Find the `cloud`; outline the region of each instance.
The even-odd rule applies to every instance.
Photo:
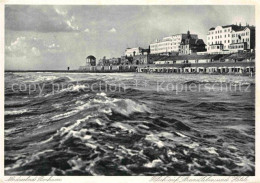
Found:
[[[18,37],[15,41],[11,42],[12,43],[8,46],[6,46],[6,55],[12,57],[21,57],[34,56],[38,56],[40,55],[40,51],[35,46],[35,44],[30,44],[28,40],[24,37]]]
[[[68,12],[65,10],[60,9],[55,7],[56,8],[54,8],[57,14],[65,16],[65,14],[66,16]]]
[[[74,21],[70,20],[67,20],[66,22],[69,28],[70,27],[72,30],[77,31],[79,30],[79,27],[77,26],[75,26],[71,23]]]
[[[74,16],[68,15],[68,12],[66,10],[62,10],[56,7],[42,6],[36,6],[20,5],[18,6],[14,5],[10,5],[5,7],[5,28],[9,30],[20,31],[24,31],[47,32],[67,32],[78,31],[79,29],[78,25],[76,25]]]
[[[27,58],[32,57],[36,57],[43,56],[41,55],[49,52],[50,53],[54,53],[61,52],[62,50],[60,47],[60,45],[55,43],[46,43],[43,39],[35,38],[21,37],[17,37],[16,40],[15,40],[5,47],[5,52],[8,57],[25,57]]]
[[[114,28],[112,28],[108,31],[112,33],[114,33],[118,31]]]
[[[89,32],[91,31],[87,28],[83,31],[85,32]]]

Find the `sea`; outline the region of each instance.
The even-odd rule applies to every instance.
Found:
[[[77,176],[81,175],[90,176],[106,175],[111,176],[170,176],[180,176],[201,175],[205,176],[224,175],[239,175],[250,176],[255,175],[255,78],[246,76],[225,75],[138,73],[63,73],[41,72],[6,72],[5,76],[4,127],[4,159],[5,175],[44,175],[52,176],[56,175]]]

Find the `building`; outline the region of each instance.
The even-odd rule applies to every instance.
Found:
[[[133,57],[133,64],[138,65],[144,65],[153,64],[153,61],[154,55],[149,55],[150,54],[146,55],[137,55]]]
[[[182,40],[187,38],[189,36],[186,34],[176,34],[171,36],[165,37],[161,40],[158,40],[158,39],[154,42],[150,44],[150,53],[153,54],[158,54],[174,52],[179,52],[180,50],[180,45]],[[195,34],[190,34],[190,37],[196,39],[198,39],[198,36]]]
[[[101,66],[105,66],[116,65],[120,65],[121,61],[121,58],[113,58],[115,57],[107,59],[106,59],[105,55],[101,60],[100,58],[98,65]]]
[[[218,54],[196,55],[198,54],[190,55],[167,56],[163,56],[159,55],[154,61],[153,64],[148,67],[144,65],[139,65],[136,72],[144,72],[148,73],[152,72],[169,73],[192,73],[225,74],[229,74],[248,75],[252,76],[255,71],[255,52],[246,52],[242,51],[244,52],[240,52],[229,54]]]
[[[183,39],[182,40],[180,45],[180,49],[179,54],[182,55],[188,55],[193,54],[199,52],[206,51],[205,46],[206,46],[203,40],[201,39],[197,39],[193,38],[190,36],[190,32],[188,30],[187,34],[187,38]]]
[[[110,65],[120,65],[121,61],[121,58],[113,58],[115,57],[108,59]]]
[[[87,57],[86,60],[86,66],[96,66],[96,58],[93,56],[91,55]]]
[[[137,55],[142,55],[144,49],[140,47],[136,47],[138,48],[127,48],[125,51],[125,56],[131,57]]]
[[[213,27],[209,29],[207,36],[207,52],[210,53],[218,53],[222,51],[231,51],[236,52],[239,50],[246,50],[255,49],[255,28],[256,27],[247,25],[245,26],[241,26],[241,24],[239,25],[230,25]]]
[[[133,64],[133,57],[131,56],[122,56],[121,59],[121,64],[124,65],[129,65]]]

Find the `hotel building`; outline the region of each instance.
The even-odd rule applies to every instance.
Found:
[[[181,41],[179,55],[183,55],[196,54],[197,52],[201,52],[206,51],[204,41],[201,39],[195,39],[190,36],[190,31],[188,31],[187,34],[188,35],[186,39],[184,39]]]
[[[150,44],[150,53],[153,54],[169,53],[172,52],[179,52],[180,50],[180,45],[183,39],[184,39],[188,38],[188,34],[176,34],[171,36],[165,37],[161,40],[157,40],[154,42]],[[191,37],[195,39],[198,39],[198,35],[194,34],[190,34]]]
[[[207,52],[210,53],[219,53],[225,51],[229,51],[236,52],[239,50],[246,50],[255,49],[255,28],[256,27],[247,25],[248,26],[241,26],[241,24],[239,25],[230,25],[213,27],[209,29],[207,36]]]
[[[148,54],[147,49],[144,49],[140,47],[135,47],[137,48],[127,48],[125,51],[125,56],[132,57],[137,55],[141,55]]]

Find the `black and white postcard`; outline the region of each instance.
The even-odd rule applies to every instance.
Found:
[[[16,1],[1,2],[1,47],[1,103],[1,182],[137,182],[166,183],[189,182],[253,182],[260,182],[257,172],[257,122],[257,81],[257,25],[259,4],[255,1],[240,1],[236,4],[213,1],[202,2],[184,1],[150,2],[146,1],[121,3],[110,1],[84,1],[76,4],[72,1],[30,1],[23,4]]]

